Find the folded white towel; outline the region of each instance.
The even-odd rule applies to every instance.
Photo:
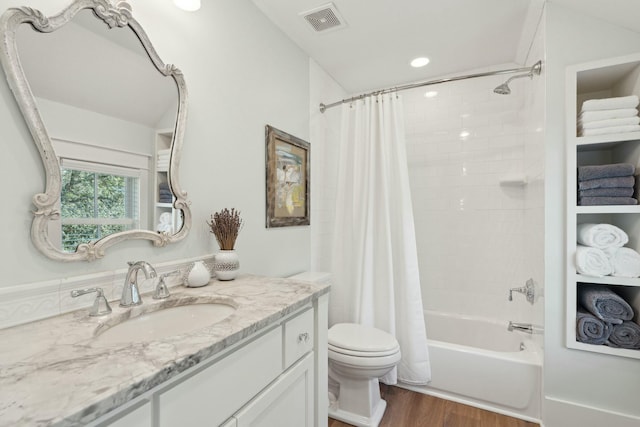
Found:
[[[623,230],[611,224],[601,224],[585,223],[577,225],[577,242],[583,245],[600,249],[619,248],[625,245],[629,240],[627,233]]]
[[[598,110],[596,111],[585,111],[578,115],[578,120],[584,123],[593,121],[597,121],[610,119],[623,118],[638,116],[638,108],[628,108],[626,109]]]
[[[577,245],[576,250],[576,255],[575,259],[577,272],[581,274],[596,277],[602,277],[612,274],[613,270],[610,259],[604,251],[600,249],[581,245]]]
[[[169,155],[171,150],[169,149],[162,149],[157,151],[157,154],[160,155],[164,154]]]
[[[620,247],[622,248],[610,249],[604,252],[610,257],[610,261],[613,268],[612,276],[623,277],[628,277],[633,278],[640,277],[640,254],[631,248],[625,247]]]
[[[592,99],[583,102],[581,111],[609,110],[613,109],[636,108],[640,102],[640,101],[637,95],[633,95],[629,96],[598,99]]]
[[[635,125],[640,124],[640,117],[636,116],[635,117],[621,118],[601,120],[597,121],[583,122],[578,122],[579,127],[580,127],[584,130],[589,129],[593,129],[622,126]]]
[[[609,127],[594,129],[585,129],[581,131],[581,136],[588,136],[601,135],[622,133],[633,132],[640,132],[640,125],[628,125],[626,126],[621,126]]]

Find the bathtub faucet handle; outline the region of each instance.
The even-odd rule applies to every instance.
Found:
[[[509,293],[508,300],[513,302],[513,292],[523,293],[526,297],[526,300],[533,305],[535,301],[536,292],[536,288],[535,283],[532,279],[528,279],[524,287],[509,288]]]

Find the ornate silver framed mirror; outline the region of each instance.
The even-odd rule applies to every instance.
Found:
[[[191,227],[191,214],[185,191],[181,188],[178,177],[187,110],[187,90],[182,72],[173,65],[163,63],[141,25],[133,18],[131,6],[122,0],[77,0],[55,16],[46,17],[38,10],[27,7],[7,9],[0,18],[0,60],[8,82],[41,156],[46,176],[45,192],[32,196],[35,208],[30,237],[36,247],[49,258],[61,261],[93,260],[103,257],[108,247],[129,239],[148,239],[157,247],[184,239]]]

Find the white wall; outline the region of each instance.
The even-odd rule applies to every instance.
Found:
[[[565,196],[566,159],[565,152],[565,69],[568,65],[640,52],[640,34],[631,32],[565,8],[551,1],[547,6],[546,17],[547,51],[546,81],[547,85],[546,108],[545,167],[546,171],[545,196],[546,213],[545,224],[545,268],[546,274],[545,349],[544,387],[546,400],[543,409],[545,427],[586,427],[603,425],[603,419],[608,425],[625,426],[639,425],[640,417],[640,406],[638,402],[640,394],[640,364],[637,360],[569,349],[565,345],[565,275],[564,268],[567,264],[564,258]],[[632,420],[617,418],[613,412],[637,417]]]
[[[311,88],[310,103],[310,139],[312,147],[312,196],[314,201],[312,208],[313,227],[311,237],[311,271],[331,271],[331,259],[335,219],[335,206],[337,190],[338,162],[341,121],[341,105],[326,110],[324,114],[319,111],[319,103],[328,104],[346,98],[347,95],[343,88],[314,61],[310,59],[310,84]]]
[[[507,299],[509,288],[522,285],[540,269],[533,268],[525,252],[526,238],[527,205],[541,206],[541,202],[533,201],[532,194],[542,197],[542,192],[531,193],[528,186],[500,186],[500,180],[518,178],[532,172],[528,153],[533,146],[542,144],[542,138],[531,136],[531,110],[535,103],[525,103],[526,95],[538,91],[543,95],[539,81],[520,79],[511,82],[512,95],[499,95],[492,92],[495,87],[506,80],[505,76],[493,76],[414,89],[404,94],[410,179],[413,200],[424,307],[428,309],[486,317],[503,320],[532,321],[531,310],[523,295],[517,293],[511,303]],[[423,96],[428,91],[438,91],[437,96],[430,98]],[[536,179],[542,179],[542,172],[535,170]],[[515,68],[515,64],[505,64],[502,68]],[[529,63],[533,63],[539,58],[529,58]]]
[[[128,242],[108,250],[106,258],[92,263],[65,264],[52,261],[38,252],[29,240],[32,204],[31,197],[44,189],[44,177],[40,157],[4,78],[0,79],[0,137],[3,147],[0,165],[4,185],[3,197],[5,204],[2,217],[5,225],[0,245],[3,273],[0,288],[57,278],[124,268],[127,260],[140,259],[156,262],[187,258],[215,252],[218,248],[205,223],[212,211],[233,206],[241,211],[245,224],[237,243],[242,271],[268,275],[284,275],[309,268],[310,227],[265,230],[264,125],[269,124],[308,141],[309,70],[308,57],[268,21],[250,1],[240,0],[204,1],[200,12],[190,13],[179,11],[170,0],[137,0],[132,3],[134,15],[146,30],[156,49],[165,62],[176,64],[184,73],[189,93],[189,110],[180,177],[183,188],[187,190],[193,214],[193,229],[185,240],[165,248],[156,248],[144,241]],[[1,8],[28,5],[39,9],[47,16],[70,4],[69,0],[5,0]]]

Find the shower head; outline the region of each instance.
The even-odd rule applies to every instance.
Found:
[[[504,95],[510,95],[511,91],[508,85],[513,80],[519,78],[526,77],[533,78],[534,75],[540,75],[542,66],[542,62],[538,61],[530,68],[529,72],[511,77],[505,82],[501,84],[494,89],[494,93]]]
[[[494,89],[494,93],[504,95],[508,95],[512,92],[511,91],[508,85],[508,81],[506,82],[501,84]]]

